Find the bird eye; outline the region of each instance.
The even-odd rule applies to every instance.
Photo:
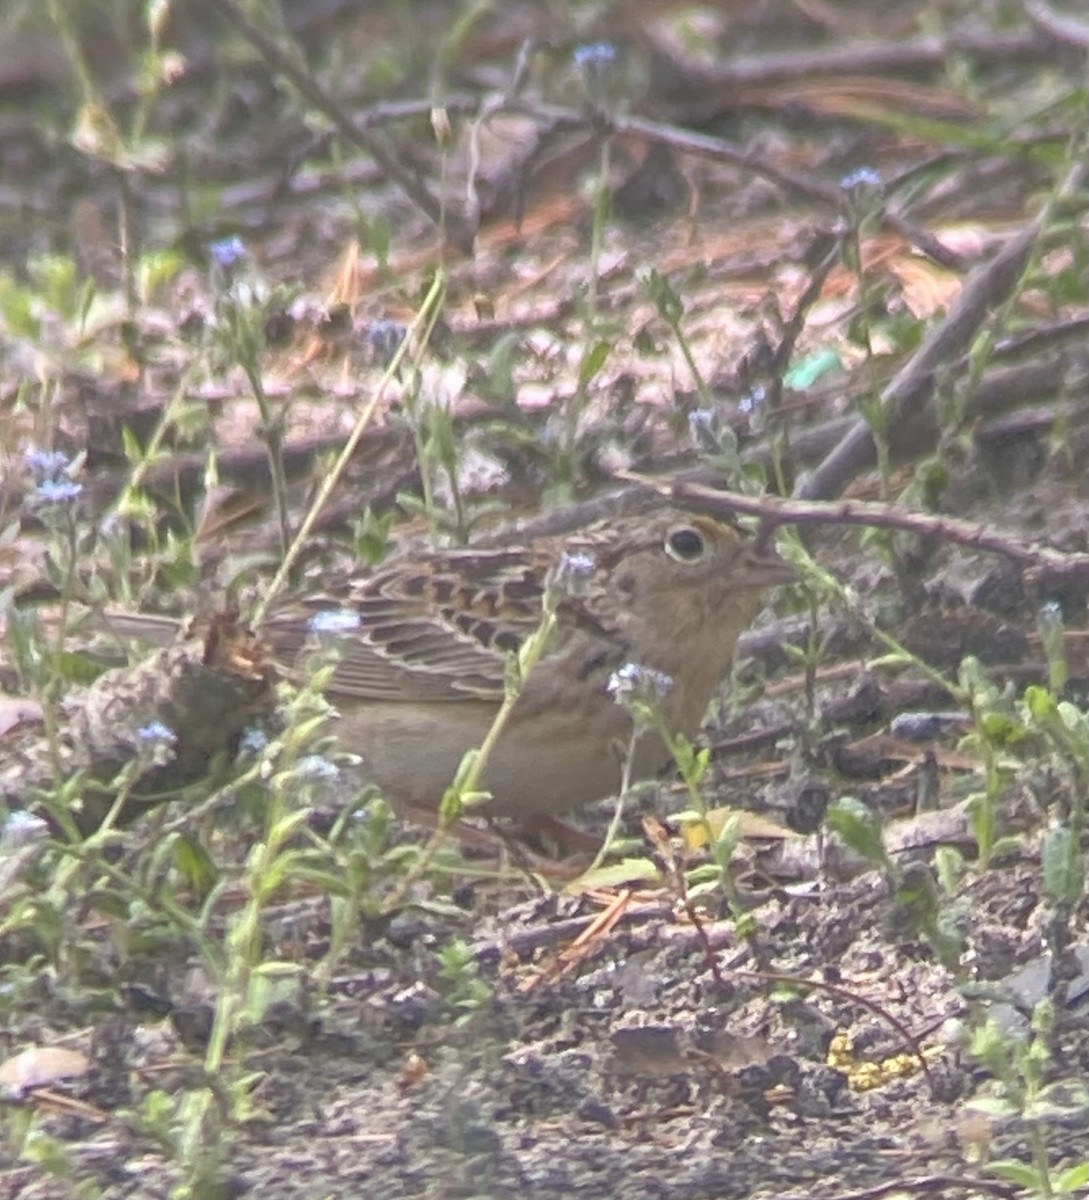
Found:
[[[696,529],[689,527],[683,527],[672,531],[668,534],[665,545],[667,553],[677,561],[685,563],[693,563],[699,560],[703,555],[705,548],[704,538]]]

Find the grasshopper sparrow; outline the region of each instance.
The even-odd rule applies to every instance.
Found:
[[[714,691],[729,669],[738,637],[760,609],[764,588],[793,579],[791,569],[772,552],[758,552],[750,538],[715,519],[671,508],[516,548],[449,550],[393,561],[353,587],[343,608],[311,600],[309,618],[296,612],[271,617],[261,629],[281,658],[295,659],[312,637],[332,641],[339,656],[327,696],[341,714],[336,730],[341,743],[362,756],[367,774],[395,804],[434,811],[466,751],[482,742],[503,699],[507,659],[541,623],[543,593],[552,580],[558,589],[555,634],[526,681],[483,775],[483,786],[492,796],[487,812],[520,817],[561,813],[617,792],[621,760],[633,730],[630,713],[610,694],[610,681],[629,664],[668,679],[659,704],[667,728],[690,737],[697,732]],[[668,762],[669,754],[658,732],[643,732],[636,751],[634,779],[648,777]]]

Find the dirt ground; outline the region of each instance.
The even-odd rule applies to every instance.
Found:
[[[1071,777],[1034,742],[1004,748],[997,816],[1008,841],[982,870],[967,799],[982,788],[986,763],[971,713],[950,693],[970,655],[993,682],[995,712],[1050,676],[1040,629],[1059,622],[1066,672],[1056,691],[1081,708],[1089,695],[1085,572],[1044,569],[1024,547],[1084,555],[1089,525],[1084,180],[1062,194],[1063,81],[1084,67],[1086,27],[1006,19],[1000,5],[948,5],[941,34],[927,34],[927,5],[751,6],[576,5],[561,29],[535,5],[510,5],[457,43],[444,5],[287,5],[302,63],[380,148],[333,137],[338,117],[299,91],[222,4],[181,8],[166,36],[187,71],[158,95],[138,138],[131,32],[123,20],[74,31],[137,160],[121,171],[100,141],[74,143],[80,91],[55,29],[12,22],[0,96],[0,267],[44,304],[32,337],[6,312],[0,408],[4,454],[48,436],[82,463],[84,516],[102,519],[129,475],[123,427],[145,439],[180,392],[220,452],[211,494],[203,443],[178,435],[145,473],[167,529],[199,509],[199,559],[190,573],[147,572],[140,600],[169,612],[193,611],[249,556],[270,576],[279,531],[246,373],[210,352],[191,375],[192,331],[217,310],[209,243],[244,239],[247,281],[271,292],[260,367],[268,397],[283,404],[291,512],[301,514],[358,409],[378,397],[378,412],[320,520],[296,587],[346,571],[359,513],[398,511],[397,539],[424,536],[405,492],[478,516],[485,537],[503,513],[528,522],[560,505],[590,506],[627,471],[713,483],[739,465],[766,470],[768,489],[803,500],[887,500],[932,519],[924,531],[873,534],[844,520],[802,525],[812,557],[851,592],[824,592],[818,614],[798,588],[773,600],[745,641],[736,679],[710,717],[710,804],[750,814],[732,873],[754,932],[743,938],[720,891],[687,906],[641,823],[684,807],[673,777],[628,804],[622,829],[659,874],[571,893],[572,862],[530,863],[520,841],[443,852],[458,877],[424,877],[393,915],[366,916],[324,981],[316,976],[335,935],[330,895],[304,888],[267,909],[263,956],[304,968],[275,982],[275,1001],[229,1048],[239,1093],[216,1096],[225,1118],[207,1147],[222,1176],[191,1195],[446,1197],[840,1197],[1020,1194],[990,1164],[1047,1160],[1054,1172],[1086,1162],[1089,970],[1085,899],[1057,906],[1046,887],[1041,847],[1069,805]],[[192,940],[114,919],[94,890],[59,916],[55,956],[24,928],[0,927],[0,1061],[30,1046],[63,1045],[87,1054],[89,1069],[45,1094],[7,1096],[0,1196],[164,1198],[183,1184],[169,1100],[200,1086],[217,985]],[[441,256],[448,274],[425,379],[448,415],[458,466],[444,475],[383,375],[383,339],[421,303]],[[928,330],[947,329],[969,275],[991,291],[965,321],[991,333],[910,374],[890,419],[888,464],[832,468],[874,390],[888,398]],[[1042,1075],[1051,1107],[983,1113],[974,1102],[1017,1090],[971,1046],[986,1019],[1025,1047],[1035,1006],[1049,996],[1055,1008]],[[45,527],[0,483],[0,586],[25,605],[53,603]],[[860,798],[884,821],[885,871],[817,826],[839,798]],[[67,256],[98,296],[91,325],[48,295],[45,258]],[[127,297],[118,215],[132,256],[180,255],[165,284]],[[527,82],[471,146],[469,117],[508,88],[524,38],[538,39]],[[381,158],[383,149],[452,204],[445,257],[425,205]],[[242,816],[215,834],[221,872],[238,877],[256,829]],[[443,165],[431,131],[436,52],[449,50],[441,93],[455,130]],[[1012,249],[1051,200],[1060,214],[1003,279],[982,273]],[[169,814],[130,827],[118,863],[152,856]],[[655,268],[680,297],[690,362],[647,273]],[[471,254],[456,247],[473,156],[479,224]],[[878,173],[889,200],[852,226],[869,183],[840,184],[859,169]],[[611,218],[597,238],[594,185],[606,140]],[[931,670],[893,665],[875,627],[896,638]],[[784,374],[829,352],[835,367],[783,386]],[[577,821],[599,841],[614,811],[607,801]],[[353,796],[334,794],[312,820],[323,832]],[[2,691],[19,694],[15,652],[1,650]],[[581,67],[575,50],[606,41],[620,53]],[[26,896],[1,872],[0,919]],[[824,641],[808,680],[797,652]],[[580,85],[615,123],[595,125]],[[389,845],[428,837],[397,823]],[[983,143],[984,120],[1014,131]],[[32,1115],[43,1141],[22,1140]]]

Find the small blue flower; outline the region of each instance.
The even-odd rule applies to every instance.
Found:
[[[38,484],[33,495],[33,502],[38,505],[69,504],[78,498],[83,489],[82,485],[72,480],[66,479],[46,479]]]
[[[66,470],[69,465],[70,461],[67,455],[60,451],[47,451],[32,447],[25,451],[23,457],[24,463],[35,479],[39,483],[49,480],[54,480]]]
[[[136,730],[138,757],[144,766],[162,766],[174,759],[174,749],[178,740],[175,732],[159,720],[153,720]]]
[[[231,236],[209,244],[209,252],[215,266],[225,272],[229,272],[248,256],[244,242],[236,235]]]
[[[604,41],[592,43],[585,43],[576,47],[573,53],[573,57],[577,66],[584,70],[599,70],[615,63],[617,56],[616,46],[612,43]]]
[[[316,754],[306,756],[298,761],[296,771],[297,775],[300,779],[331,782],[339,777],[340,772],[337,766],[321,756]]]
[[[758,385],[743,395],[739,402],[739,410],[745,414],[752,414],[765,404],[767,397],[767,389],[762,385]]]
[[[573,51],[573,60],[580,73],[588,96],[593,103],[600,104],[607,98],[618,55],[615,44],[607,42],[597,42],[580,45]]]
[[[840,178],[840,189],[846,192],[862,189],[879,189],[882,185],[882,179],[880,173],[871,167],[861,167]]]
[[[851,229],[858,230],[867,220],[871,220],[879,214],[884,202],[884,188],[879,172],[864,166],[843,177],[840,182],[843,207],[846,226],[842,221],[837,224],[837,232],[846,232]]]
[[[359,629],[361,625],[361,619],[359,613],[351,609],[344,608],[338,609],[323,610],[310,618],[308,622],[308,628],[311,633],[322,635],[340,635],[352,633]]]
[[[6,849],[14,849],[42,839],[48,834],[48,823],[42,819],[24,811],[16,811],[9,814],[6,819],[0,826],[0,842]]]
[[[248,727],[244,732],[240,741],[239,751],[255,755],[262,753],[268,745],[269,740],[265,731],[257,727]]]
[[[177,743],[177,734],[161,721],[154,720],[137,730],[137,735],[140,740],[146,743],[154,743],[171,746]]]
[[[554,567],[548,571],[545,582],[546,589],[554,602],[566,597],[573,597],[581,595],[585,592],[597,569],[597,563],[591,554],[583,550],[563,551]]]
[[[673,678],[667,674],[648,668],[636,663],[628,662],[612,674],[606,686],[607,691],[615,702],[625,705],[638,701],[656,703],[664,699],[673,686]]]
[[[384,366],[390,363],[404,340],[407,332],[406,327],[399,322],[388,319],[377,319],[369,323],[366,335],[367,341],[372,348],[377,360]]]
[[[588,577],[593,575],[597,567],[596,561],[592,555],[585,551],[577,551],[573,552],[565,551],[561,557],[559,565],[560,576]]]

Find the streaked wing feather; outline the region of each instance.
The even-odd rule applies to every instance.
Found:
[[[409,644],[391,645],[362,638],[341,639],[339,659],[334,677],[328,692],[334,698],[339,695],[358,699],[419,702],[463,699],[469,697],[500,701],[503,695],[503,660],[487,649],[462,637],[455,641],[453,632],[432,626],[429,631],[422,628]],[[403,626],[397,637],[403,638]]]
[[[498,702],[503,698],[505,658],[535,628],[541,617],[541,577],[524,554],[509,551],[467,552],[446,556],[443,571],[383,571],[360,586],[349,607],[359,616],[359,628],[343,635],[324,635],[340,655],[328,695],[354,699],[420,702],[478,698]],[[294,658],[309,641],[306,620],[273,617],[264,627],[279,654]],[[464,567],[460,572],[451,571],[451,565]]]

